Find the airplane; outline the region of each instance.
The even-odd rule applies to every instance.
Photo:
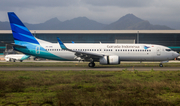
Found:
[[[5,58],[6,62],[10,61],[11,63],[11,61],[16,62],[16,60],[22,62],[23,62],[23,60],[27,59],[31,56],[23,54],[22,54],[9,54],[5,56]]]
[[[124,44],[102,43],[63,43],[57,36],[57,43],[53,43],[42,40],[35,37],[31,34],[31,33],[16,15],[14,12],[8,12],[8,15],[14,40],[15,43],[11,43],[11,45],[13,45],[14,50],[16,50],[28,55],[32,55],[37,57],[55,60],[64,61],[85,61],[89,62],[88,66],[90,67],[94,67],[95,66],[95,62],[98,62],[103,65],[120,64],[121,61],[158,61],[160,62],[159,66],[163,68],[163,63],[167,62],[179,56],[178,52],[173,51],[169,48],[161,45],[151,44]]]

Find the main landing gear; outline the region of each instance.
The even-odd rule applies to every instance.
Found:
[[[162,61],[159,65],[159,67],[163,67],[163,64],[161,63],[166,63],[170,61]]]
[[[159,67],[163,67],[163,64],[161,63],[160,62]]]
[[[95,65],[95,63],[93,62],[91,62],[87,65],[90,67],[94,67]]]

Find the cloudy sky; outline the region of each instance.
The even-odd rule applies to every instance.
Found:
[[[159,23],[168,21],[169,22],[180,22],[180,0],[0,0],[0,21],[8,21],[7,12],[15,12],[20,18],[23,22],[34,23],[41,23],[50,19],[56,17],[61,21],[72,19],[77,17],[84,16],[90,19],[106,24],[108,24],[117,20],[121,17],[129,13],[131,13],[142,19],[147,20],[148,20],[153,23],[155,23],[159,22]]]

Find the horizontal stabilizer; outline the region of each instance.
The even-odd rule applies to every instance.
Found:
[[[6,43],[8,42],[1,41],[1,43],[9,45],[15,47],[24,48],[28,48],[25,46],[19,45],[11,43]]]

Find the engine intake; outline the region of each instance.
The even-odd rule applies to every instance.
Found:
[[[99,63],[105,65],[108,64],[120,64],[120,57],[118,56],[102,56],[104,57],[100,58],[99,62],[101,62]]]

